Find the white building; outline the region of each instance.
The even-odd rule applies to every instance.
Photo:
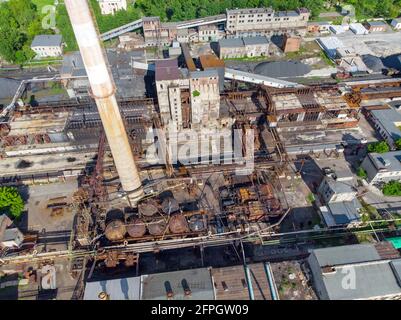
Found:
[[[395,18],[397,19],[393,19],[391,22],[391,26],[395,29],[400,30],[401,28],[401,18]]]
[[[383,154],[375,153],[368,153],[366,157],[362,162],[361,167],[366,171],[367,175],[367,179],[369,183],[373,184],[383,182],[387,182],[393,180],[401,180],[401,151],[391,151],[393,152],[381,153]]]
[[[24,239],[24,235],[20,232],[18,228],[8,228],[12,225],[12,221],[4,214],[0,215],[0,248],[19,248],[22,243]]]
[[[33,40],[31,45],[31,49],[36,53],[36,58],[53,57],[62,56],[62,35],[37,35]]]
[[[127,1],[125,0],[98,0],[100,8],[101,8],[101,13],[104,15],[113,14],[117,11],[122,10],[126,10],[127,8]]]
[[[352,32],[357,35],[364,35],[369,33],[369,31],[360,23],[351,23],[349,27]]]

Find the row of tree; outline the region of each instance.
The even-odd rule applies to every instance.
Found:
[[[8,2],[0,2],[0,33],[1,37],[0,42],[0,56],[6,61],[19,64],[25,62],[34,56],[34,52],[30,49],[30,45],[35,35],[40,34],[49,33],[50,30],[42,30],[41,18],[36,7],[31,0],[11,0]]]

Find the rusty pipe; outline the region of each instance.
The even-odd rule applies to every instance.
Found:
[[[113,157],[123,190],[128,194],[128,199],[132,205],[136,205],[137,201],[143,196],[143,190],[140,177],[137,169],[124,125],[115,96],[115,85],[106,62],[106,56],[101,45],[100,40],[87,0],[64,0],[88,77],[92,94],[95,100]]]

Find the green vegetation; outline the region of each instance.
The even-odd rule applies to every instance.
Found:
[[[362,216],[362,221],[364,222],[381,219],[381,217],[376,208],[373,206],[367,203],[361,198],[359,199],[362,206],[361,212]]]
[[[373,152],[378,153],[385,153],[390,151],[390,147],[389,146],[385,141],[380,141],[382,142],[378,142],[370,143],[368,146],[368,152],[371,153]]]
[[[32,1],[37,8],[38,12],[41,13],[42,8],[48,5],[52,5],[54,4],[54,0],[32,0]]]
[[[11,63],[21,64],[33,58],[35,54],[30,48],[31,40],[38,34],[49,33],[49,30],[42,30],[40,15],[38,13],[36,5],[30,0],[11,0],[8,2],[4,2],[0,3],[0,32],[1,36],[0,47],[0,56]]]
[[[397,150],[401,150],[401,138],[400,138],[395,141],[395,145],[397,149]]]
[[[306,201],[309,203],[313,203],[315,201],[315,197],[314,197],[313,193],[309,193],[307,197],[306,196]]]
[[[200,92],[196,90],[194,90],[192,94],[194,98],[195,97],[196,97],[200,96]]]
[[[357,170],[357,176],[361,178],[366,179],[367,177],[367,172],[361,167],[360,166]]]
[[[382,189],[383,194],[387,196],[401,196],[401,183],[398,181],[392,180],[384,185]]]
[[[24,208],[24,203],[16,187],[0,187],[0,212],[3,213],[9,214],[15,218],[19,218],[22,213]]]

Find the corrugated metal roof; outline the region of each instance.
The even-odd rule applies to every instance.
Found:
[[[157,60],[155,63],[155,77],[156,81],[181,79],[182,75],[180,71],[179,71],[177,59],[173,59],[169,60]]]
[[[223,48],[240,47],[244,47],[244,44],[242,39],[238,38],[230,38],[226,39],[223,39],[219,40],[219,46]]]
[[[258,36],[254,37],[244,37],[243,40],[244,44],[247,45],[252,45],[267,44],[269,43],[268,38],[265,36]]]
[[[208,55],[201,55],[199,58],[201,65],[203,69],[213,68],[217,68],[221,67],[224,68],[225,66],[225,65],[224,61],[211,54],[206,54]]]
[[[101,292],[106,292],[109,296],[111,300],[140,300],[140,293],[141,277],[128,277],[130,278],[125,278],[110,280],[105,280],[94,282],[87,282],[86,285],[84,295],[84,300],[100,300],[98,296]]]
[[[197,300],[215,300],[213,284],[209,268],[201,268],[199,269],[194,269],[172,272],[162,273],[142,276],[142,287],[141,300],[168,300],[167,292],[172,290],[173,296],[169,299],[178,300],[190,299]],[[186,295],[183,288],[187,286],[191,292],[190,295]]]
[[[199,71],[194,71],[190,72],[190,76],[192,79],[197,78],[214,77],[218,77],[218,73],[216,69],[207,69],[209,70]]]
[[[366,262],[371,261],[380,260],[380,256],[375,248],[373,244],[359,244],[355,245],[351,245],[341,246],[326,248],[317,249],[313,250],[313,254],[314,254],[320,266],[320,267],[341,265],[345,264],[349,264],[361,262]]]
[[[62,36],[60,35],[37,35],[33,40],[31,46],[32,47],[36,47],[55,46],[60,46],[62,42]]]

